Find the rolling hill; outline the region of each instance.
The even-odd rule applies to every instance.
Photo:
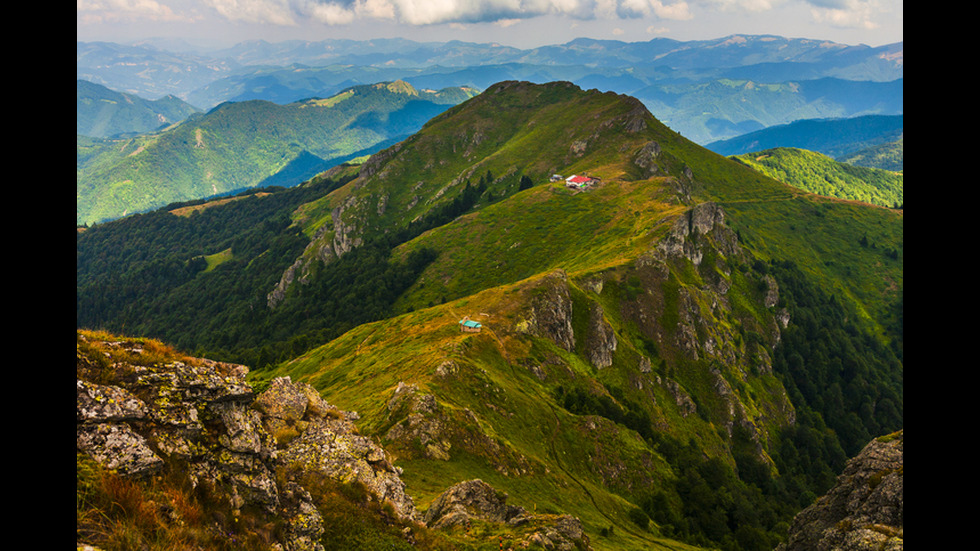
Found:
[[[204,114],[162,131],[126,138],[98,140],[78,137],[76,214],[79,225],[98,222],[152,209],[171,203],[225,194],[262,185],[295,185],[334,165],[374,151],[417,130],[427,119],[476,92],[465,88],[420,91],[400,81],[352,88],[326,99],[310,99],[286,105],[257,101],[223,104]]]
[[[78,80],[77,85],[76,134],[94,138],[104,138],[121,134],[135,134],[153,131],[179,122],[198,112],[198,109],[171,95],[154,101],[149,101],[134,95],[116,92],[94,83]]]
[[[418,132],[358,165],[340,167],[298,186],[135,216],[80,231],[77,238],[77,324],[157,337],[197,353],[251,365],[250,382],[260,391],[282,376],[312,385],[331,405],[358,412],[358,429],[394,454],[414,503],[423,511],[450,485],[479,477],[525,510],[578,517],[594,549],[771,549],[784,538],[790,517],[831,486],[846,461],[875,436],[902,428],[903,214],[807,193],[698,146],[661,123],[636,98],[582,89],[568,82],[541,84],[504,81],[432,118]],[[593,177],[586,187],[570,187],[555,175]],[[465,318],[480,323],[479,332],[463,331]]]
[[[875,168],[862,167],[836,161],[820,153],[794,148],[775,148],[732,157],[736,160],[775,179],[802,189],[825,196],[859,201],[890,208],[904,205],[903,174]]]

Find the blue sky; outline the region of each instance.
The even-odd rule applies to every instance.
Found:
[[[147,38],[181,38],[200,46],[228,46],[249,39],[276,41],[291,39],[316,40],[331,38],[365,39],[399,37],[422,41],[448,41],[493,42],[523,48],[562,43],[578,37],[636,42],[659,37],[687,40],[719,38],[733,34],[769,34],[875,46],[903,41],[903,0],[77,0],[77,40],[129,42]]]

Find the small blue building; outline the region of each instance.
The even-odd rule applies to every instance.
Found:
[[[459,323],[460,327],[460,331],[465,332],[480,332],[482,329],[482,324],[478,322],[471,320],[467,317],[464,317]]]

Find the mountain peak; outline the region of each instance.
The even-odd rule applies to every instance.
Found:
[[[391,82],[378,83],[373,86],[377,89],[385,89],[393,93],[397,93],[415,96],[419,96],[419,92],[411,84],[399,79]]]

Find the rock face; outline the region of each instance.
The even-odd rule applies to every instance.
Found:
[[[575,350],[575,341],[572,323],[572,304],[567,274],[560,269],[544,277],[532,301],[525,318],[517,327],[518,331],[548,338],[564,350],[571,351]]]
[[[309,493],[286,473],[292,468],[346,482],[359,481],[380,501],[388,501],[401,519],[416,520],[416,509],[386,451],[358,433],[353,424],[356,413],[343,412],[325,402],[311,386],[282,378],[274,380],[268,390],[257,396],[245,381],[246,367],[196,358],[165,363],[146,357],[138,342],[99,343],[112,358],[127,357],[125,361],[104,362],[79,346],[77,357],[76,404],[77,416],[76,444],[78,452],[87,454],[103,466],[129,477],[146,477],[160,472],[168,462],[183,465],[192,488],[202,486],[228,504],[233,514],[246,506],[261,509],[283,521],[282,540],[276,547],[285,551],[319,550],[323,524]]]
[[[863,551],[880,550],[897,551],[903,549],[904,508],[903,489],[904,472],[903,463],[904,431],[872,441],[854,458],[848,462],[835,487],[809,507],[798,514],[789,530],[787,542],[779,547],[777,551]]]

